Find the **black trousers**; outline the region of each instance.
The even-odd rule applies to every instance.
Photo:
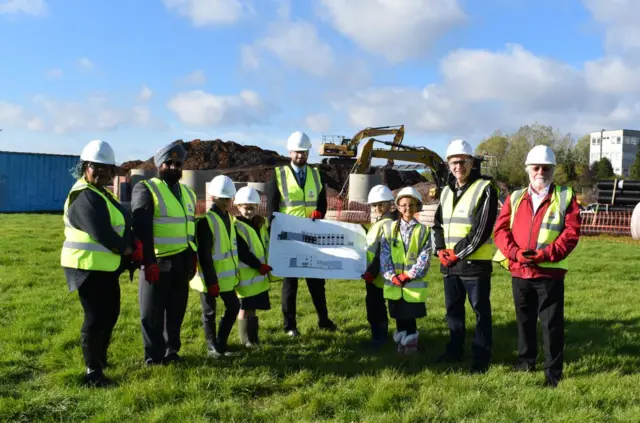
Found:
[[[284,321],[284,329],[287,330],[297,329],[296,312],[296,306],[298,286],[298,278],[284,278],[282,289],[282,310]],[[326,301],[325,284],[325,279],[319,279],[307,278],[306,283],[318,316],[319,324],[321,325],[329,320]]]
[[[465,321],[465,306],[467,294],[472,308],[476,315],[476,325],[475,334],[472,344],[472,351],[474,362],[481,364],[488,364],[491,358],[492,342],[492,319],[490,298],[491,284],[491,276],[487,275],[472,277],[462,277],[454,275],[444,275],[444,287],[446,311],[446,318],[450,331],[450,340],[447,346],[447,354],[456,357],[462,357],[464,350],[464,343],[466,334]]]
[[[158,265],[161,270],[160,279],[152,284],[145,280],[144,271],[140,270],[139,293],[139,301],[145,360],[161,361],[168,354],[179,352],[181,345],[180,332],[187,306],[189,290],[189,268],[193,266],[187,262],[188,257],[182,253],[174,256],[158,259]]]
[[[225,311],[219,323],[218,332],[216,337],[216,298],[206,293],[201,293],[200,297],[202,308],[202,320],[205,337],[209,349],[217,349],[226,350],[228,338],[237,317],[240,307],[240,302],[236,295],[235,291],[229,291],[227,292],[221,292],[219,295],[223,302],[225,307]]]
[[[545,358],[544,369],[557,377],[562,377],[564,341],[564,279],[524,279],[512,277],[512,287],[518,330],[518,358],[519,362],[535,365],[537,354],[537,321],[539,317],[541,324]]]
[[[397,332],[406,331],[407,335],[415,334],[417,331],[417,323],[416,319],[397,319],[396,322],[396,326]]]
[[[365,305],[366,304],[367,319],[371,326],[388,321],[386,304],[383,293],[383,288],[376,287],[373,283],[369,284],[367,282],[366,287]]]
[[[119,317],[121,294],[119,282],[119,272],[109,272],[93,271],[78,289],[79,299],[84,311],[84,320],[81,330],[81,340],[84,359],[86,367],[92,370],[101,370],[106,362],[107,350],[110,342],[113,329]]]

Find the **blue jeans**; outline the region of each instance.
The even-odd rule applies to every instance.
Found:
[[[444,280],[444,287],[446,310],[446,318],[450,331],[450,340],[447,346],[446,353],[453,357],[461,358],[464,353],[464,344],[466,332],[465,327],[465,305],[467,293],[472,308],[476,315],[476,326],[475,335],[471,346],[474,362],[480,364],[488,364],[491,358],[492,340],[492,321],[490,297],[491,281],[491,275],[469,277],[453,275],[445,275]]]

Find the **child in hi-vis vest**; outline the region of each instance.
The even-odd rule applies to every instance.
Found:
[[[381,347],[387,339],[388,327],[387,309],[383,293],[384,279],[380,271],[380,243],[385,225],[390,226],[393,221],[397,219],[397,212],[391,212],[391,204],[394,200],[394,196],[388,187],[381,185],[375,185],[369,193],[367,202],[370,206],[373,223],[366,225],[367,233],[367,270],[361,277],[366,281],[366,295],[365,299],[367,319],[370,324],[372,347],[377,348]]]
[[[426,295],[427,283],[426,276],[429,268],[432,246],[429,228],[415,220],[415,214],[422,210],[422,198],[419,192],[410,186],[399,191],[396,197],[395,202],[398,212],[398,219],[390,225],[385,225],[380,250],[380,270],[384,278],[384,298],[388,300],[390,316],[396,320],[396,331],[393,336],[399,353],[410,354],[417,351],[419,334],[416,319],[426,316]]]
[[[244,187],[238,190],[234,199],[235,203],[240,215],[235,219],[238,241],[246,243],[251,253],[260,263],[258,267],[245,264],[241,262],[239,266],[239,283],[236,287],[236,292],[240,300],[240,311],[238,317],[238,328],[241,343],[250,348],[256,348],[259,343],[259,320],[256,314],[256,310],[267,310],[271,309],[269,297],[271,267],[266,264],[269,245],[269,234],[266,219],[256,214],[257,208],[260,203],[260,195],[254,188]]]

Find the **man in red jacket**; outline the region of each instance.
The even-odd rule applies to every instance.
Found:
[[[564,339],[564,278],[568,269],[566,259],[578,243],[580,228],[580,210],[573,191],[570,187],[555,186],[552,182],[556,164],[555,156],[550,147],[538,145],[529,152],[525,165],[530,181],[529,187],[514,192],[507,198],[496,222],[494,233],[495,244],[500,249],[494,260],[507,264],[512,276],[512,288],[518,328],[518,359],[514,370],[523,371],[534,371],[537,352],[536,326],[538,317],[541,322],[545,355],[544,371],[547,385],[555,387],[562,378]]]

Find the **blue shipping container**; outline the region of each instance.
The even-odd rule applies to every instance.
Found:
[[[69,170],[77,164],[80,156],[9,152],[0,151],[0,212],[34,212],[63,211],[65,199],[75,181],[71,175]]]

